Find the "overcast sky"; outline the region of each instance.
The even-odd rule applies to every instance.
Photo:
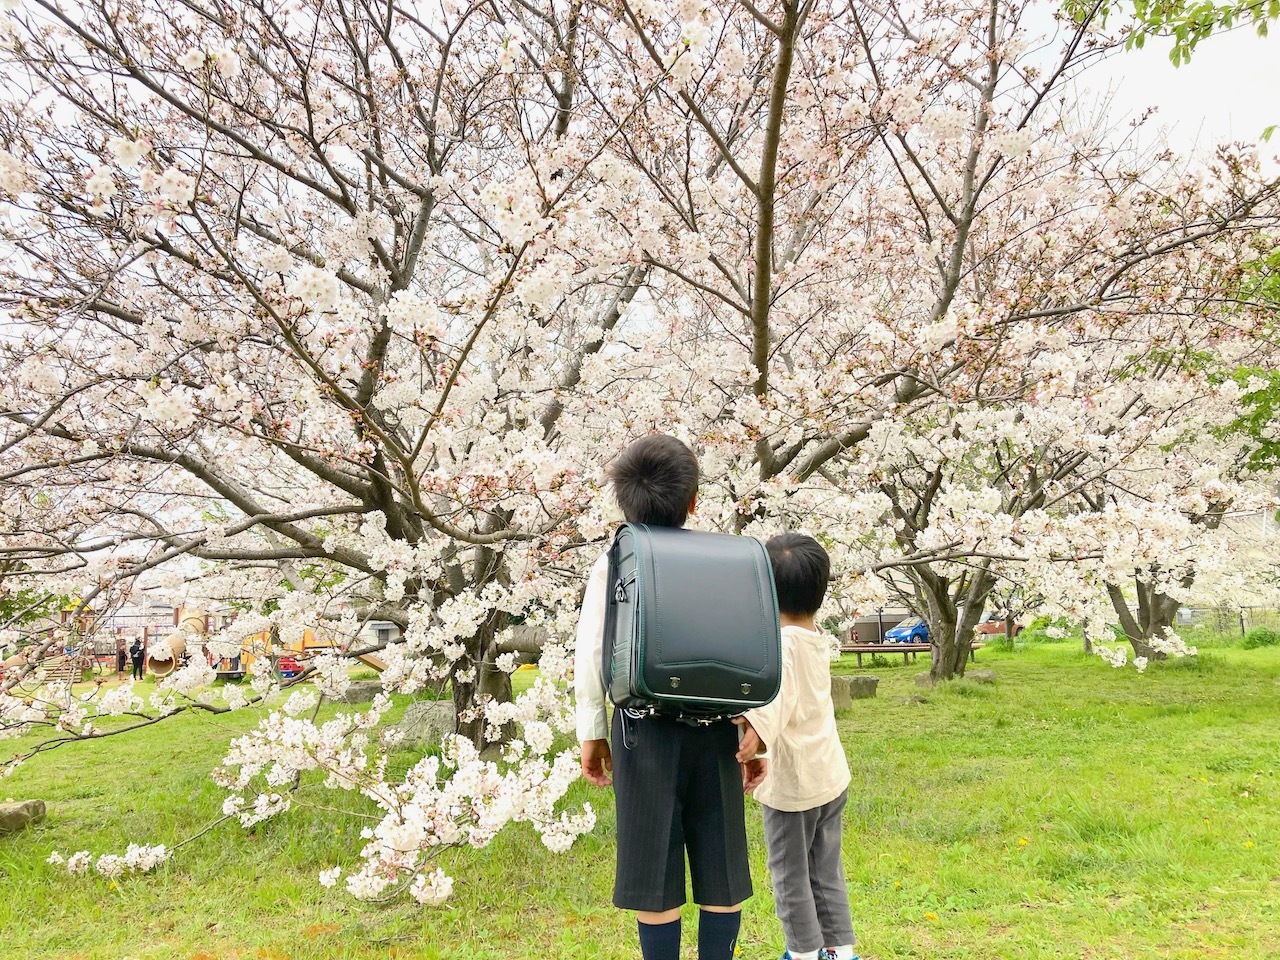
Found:
[[[1171,41],[1157,38],[1149,40],[1145,48],[1118,54],[1088,72],[1087,86],[1100,93],[1110,89],[1113,94],[1113,116],[1135,114],[1150,105],[1159,108],[1151,124],[1168,128],[1170,144],[1181,152],[1231,140],[1256,141],[1268,126],[1280,123],[1280,37],[1259,38],[1251,27],[1209,37],[1196,48],[1190,63],[1174,69],[1168,58]],[[1274,157],[1280,150],[1280,129],[1264,147],[1263,157]]]

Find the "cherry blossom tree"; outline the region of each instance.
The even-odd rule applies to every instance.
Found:
[[[1212,175],[1193,175],[1168,157],[1129,157],[1102,119],[1078,116],[1063,103],[1071,81],[1123,38],[1102,32],[1093,6],[1040,39],[1027,31],[1025,4],[991,0],[874,8],[814,0],[598,4],[568,0],[373,5],[345,0],[168,6],[149,0],[25,0],[3,20],[8,102],[0,120],[0,193],[4,198],[0,357],[0,558],[22,563],[31,579],[84,602],[137,580],[176,601],[235,605],[242,613],[211,642],[231,650],[262,631],[287,639],[320,623],[338,643],[286,697],[268,672],[214,700],[200,657],[165,680],[149,704],[125,686],[92,696],[6,676],[0,706],[6,729],[50,728],[45,746],[117,734],[186,710],[264,709],[262,725],[233,744],[215,776],[229,791],[224,815],[249,825],[285,812],[299,783],[361,793],[384,812],[346,883],[356,896],[443,900],[451,883],[433,864],[442,847],[486,844],[507,822],[530,821],[559,850],[594,821],[558,806],[576,773],[565,679],[581,574],[601,548],[611,520],[601,468],[631,438],[658,428],[688,438],[702,455],[701,524],[755,534],[798,525],[828,538],[850,603],[872,604],[903,577],[938,608],[937,676],[961,673],[973,621],[996,577],[1033,576],[1056,596],[1102,569],[1134,569],[1133,555],[1165,542],[1111,510],[1086,517],[1067,508],[1078,491],[1148,452],[1185,395],[1151,396],[1175,371],[1146,372],[1159,350],[1193,344],[1244,356],[1254,304],[1237,303],[1239,329],[1216,335],[1214,313],[1240,259],[1257,260],[1276,221],[1275,190],[1245,152],[1226,152]],[[449,685],[459,733],[400,780],[387,776],[386,698],[319,724],[316,696],[341,697],[349,656],[378,651],[388,694]],[[516,621],[545,634],[539,681],[512,699]],[[395,644],[360,644],[360,624],[376,616],[403,628]],[[156,852],[142,847],[99,872],[153,865]],[[1134,534],[1121,563],[1117,530]]]
[[[591,126],[588,140],[568,130],[580,62],[576,3],[532,13],[521,6],[317,4],[31,4],[5,15],[4,59],[11,72],[2,137],[7,248],[4,275],[4,552],[45,583],[92,603],[105,588],[143,576],[175,600],[232,602],[245,610],[213,646],[267,630],[288,638],[322,621],[350,649],[363,620],[377,615],[403,627],[403,641],[386,651],[385,687],[408,693],[447,680],[465,742],[452,755],[453,789],[430,809],[491,810],[483,819],[425,835],[435,768],[388,787],[364,733],[387,704],[316,727],[294,702],[228,756],[230,789],[257,787],[256,798],[228,800],[228,813],[247,823],[288,808],[288,785],[301,771],[323,769],[335,785],[361,789],[420,840],[413,850],[387,847],[350,889],[370,897],[397,879],[423,901],[443,897],[447,884],[424,866],[439,846],[484,842],[506,821],[530,818],[554,846],[590,825],[590,815],[556,819],[551,810],[571,781],[572,766],[544,759],[570,721],[562,690],[567,660],[548,649],[541,682],[517,705],[498,642],[513,615],[547,622],[561,638],[571,622],[579,507],[599,459],[590,437],[564,426],[583,369],[638,288],[628,249],[591,241],[596,177],[586,174],[610,136]],[[59,732],[41,747],[124,732],[185,709],[228,710],[275,695],[270,674],[255,676],[253,697],[229,690],[223,704],[197,694],[213,675],[196,657],[144,705],[128,686],[91,699],[64,688],[21,692],[36,676],[23,670],[4,677],[4,726],[50,725]],[[342,695],[346,661],[334,654],[314,666],[325,695]],[[519,721],[504,774],[477,750]],[[100,729],[97,714],[130,716],[132,723]]]
[[[1241,564],[1237,539],[1228,522],[1233,515],[1250,515],[1274,504],[1274,369],[1277,340],[1274,313],[1277,284],[1275,253],[1254,260],[1242,256],[1238,302],[1253,305],[1254,318],[1250,322],[1228,302],[1214,304],[1216,318],[1247,334],[1234,350],[1185,348],[1180,356],[1167,352],[1160,359],[1183,378],[1218,384],[1217,403],[1197,403],[1180,412],[1177,441],[1151,451],[1151,460],[1104,477],[1099,483],[1081,491],[1083,502],[1093,511],[1128,502],[1162,500],[1176,507],[1186,522],[1183,540],[1135,571],[1129,585],[1108,582],[1107,591],[1121,627],[1136,657],[1144,660],[1167,658],[1178,611],[1199,579],[1207,575],[1223,590],[1232,577],[1257,581],[1257,557]]]
[[[1247,156],[1224,154],[1213,174],[1187,172],[1170,156],[1129,156],[1100,121],[1054,108],[1054,95],[1108,46],[1089,17],[1069,27],[1049,55],[1018,29],[1022,8],[994,5],[939,22],[895,6],[886,14],[853,12],[840,24],[803,5],[779,18],[743,17],[738,31],[656,33],[639,49],[618,43],[639,83],[668,50],[687,50],[684,89],[660,88],[644,122],[668,106],[660,131],[689,130],[704,153],[650,152],[663,133],[623,129],[619,142],[659,191],[673,238],[666,251],[645,250],[673,299],[671,311],[709,314],[751,348],[756,380],[723,429],[742,432],[719,473],[739,529],[764,531],[781,522],[815,526],[849,545],[840,558],[849,571],[900,569],[935,628],[934,673],[942,679],[962,671],[973,626],[995,577],[991,563],[1028,559],[1026,542],[1000,543],[983,557],[983,511],[960,511],[946,539],[923,532],[943,478],[964,471],[957,495],[975,484],[971,444],[992,442],[979,427],[984,410],[1018,424],[1051,416],[1044,448],[1011,450],[985,466],[983,487],[1004,484],[988,511],[1002,518],[1052,505],[1069,512],[1070,491],[1142,450],[1146,410],[1134,370],[1157,357],[1163,341],[1217,341],[1215,310],[1240,299],[1255,316],[1263,306],[1232,292],[1239,257],[1254,262],[1270,247],[1263,231],[1275,222],[1275,187]],[[737,52],[793,37],[793,12],[815,36],[783,106],[771,98],[791,60],[776,60],[771,85],[736,75],[746,69]],[[937,447],[915,462],[883,439],[899,429],[925,431],[917,439]],[[1074,445],[1094,428],[1115,439],[1103,456],[1083,455]],[[1095,582],[1088,620],[1105,637],[1115,617],[1095,600],[1104,588]],[[728,78],[739,99],[717,119],[706,104]],[[770,118],[781,115],[776,154],[757,166],[754,143],[772,144]],[[1130,397],[1100,416],[1090,413],[1102,390]],[[1229,350],[1250,352],[1254,333],[1243,318]],[[892,508],[902,536],[886,547],[880,520]],[[1058,569],[1093,556],[1045,547]],[[866,579],[849,589],[870,601],[886,588]],[[733,386],[726,385],[705,399],[708,415]],[[766,221],[776,237],[767,252],[759,244]],[[775,170],[785,170],[771,194],[761,188]],[[630,11],[635,30],[647,27],[644,12]],[[1046,402],[1061,392],[1068,398],[1055,410]],[[1153,530],[1146,549],[1165,543]],[[935,576],[941,561],[954,575]]]

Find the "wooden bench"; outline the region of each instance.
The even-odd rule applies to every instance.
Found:
[[[840,653],[852,653],[856,655],[858,667],[862,667],[862,654],[880,655],[889,654],[902,654],[904,658],[904,665],[916,659],[917,654],[921,652],[928,653],[931,648],[929,643],[858,643],[854,644],[841,644]],[[983,646],[983,642],[975,640],[972,644],[969,653],[969,659],[976,662],[976,650]]]

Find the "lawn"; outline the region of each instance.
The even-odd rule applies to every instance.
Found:
[[[856,703],[839,721],[854,775],[844,837],[846,869],[863,958],[1143,960],[1272,959],[1280,941],[1280,649],[1212,649],[1195,662],[1153,666],[1144,676],[1083,657],[1068,643],[980,653],[978,666],[997,670],[994,688],[961,681],[913,703],[915,666],[879,668],[879,698]],[[485,851],[454,851],[445,864],[456,880],[455,896],[444,908],[421,908],[408,901],[369,907],[316,883],[318,870],[355,862],[361,817],[307,806],[249,832],[227,824],[192,843],[156,875],[111,883],[98,877],[70,878],[44,863],[50,851],[122,852],[129,841],[176,843],[218,816],[223,794],[207,777],[230,735],[254,721],[242,713],[223,718],[188,715],[127,737],[57,750],[24,766],[0,787],[3,796],[47,799],[50,818],[38,828],[0,840],[0,957],[211,960],[406,958],[595,958],[639,956],[632,922],[610,907],[612,806],[609,794],[578,784],[573,800],[592,799],[601,815],[597,830],[564,855],[550,854],[525,828],[512,829]],[[757,893],[745,909],[740,956],[776,959],[782,947],[769,893],[757,810],[749,818]],[[851,657],[836,669],[856,673]]]

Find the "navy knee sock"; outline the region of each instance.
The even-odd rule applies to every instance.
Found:
[[[664,924],[650,924],[637,922],[641,951],[643,960],[679,960],[681,933],[681,919],[677,919]]]
[[[698,948],[699,960],[732,960],[736,943],[740,928],[741,912],[723,913],[700,910],[699,915]]]

